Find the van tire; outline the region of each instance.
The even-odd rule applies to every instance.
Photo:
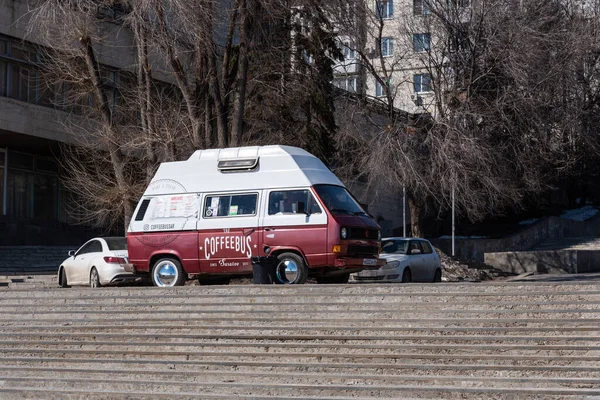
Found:
[[[412,282],[412,274],[410,268],[408,268],[408,267],[404,269],[402,276],[402,283],[408,283]]]
[[[304,284],[308,277],[308,268],[303,258],[296,253],[286,252],[278,255],[277,257],[278,261],[273,278],[274,283],[279,284]],[[286,275],[285,271],[289,266],[296,269],[294,278],[290,280]]]
[[[441,269],[437,268],[434,274],[433,281],[434,283],[438,283],[442,281],[442,273]]]
[[[316,279],[317,283],[322,284],[344,284],[348,283],[350,274],[341,274],[343,275],[339,275],[331,277],[316,277]]]
[[[151,274],[151,280],[153,285],[157,287],[167,287],[182,286],[186,280],[185,273],[180,262],[176,259],[172,257],[161,257],[154,263]],[[161,270],[164,277],[165,277],[165,280],[161,280]],[[171,275],[172,279],[166,277]]]

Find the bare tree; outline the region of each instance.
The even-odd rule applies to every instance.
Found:
[[[565,154],[582,159],[566,147],[574,127],[570,119],[565,120],[565,106],[573,97],[566,88],[573,87],[576,67],[581,65],[581,22],[569,15],[567,4],[559,1],[529,1],[489,0],[477,2],[431,0],[422,2],[419,16],[413,17],[412,10],[403,10],[392,19],[387,19],[386,1],[376,2],[377,8],[363,8],[360,14],[366,15],[365,40],[355,48],[360,55],[359,62],[366,72],[366,82],[376,82],[383,91],[377,99],[387,111],[387,119],[376,118],[365,107],[363,120],[371,120],[375,134],[368,136],[347,133],[356,148],[366,149],[353,170],[366,171],[373,188],[406,186],[409,195],[413,236],[421,236],[423,232],[420,222],[425,214],[442,214],[448,207],[454,190],[459,214],[474,221],[522,205],[525,200],[550,188],[556,176],[566,171],[573,162]],[[419,83],[427,94],[419,95],[421,117],[409,118],[397,109],[412,90],[411,76],[400,69],[428,78]],[[380,57],[385,35],[394,38],[394,56],[386,59]],[[578,111],[570,114],[575,118],[582,114]],[[373,53],[368,50],[374,47],[381,51]]]

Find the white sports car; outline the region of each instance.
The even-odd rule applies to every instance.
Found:
[[[393,238],[383,238],[381,244],[382,250],[379,256],[388,262],[378,270],[366,270],[356,273],[350,275],[350,282],[372,282],[376,281],[381,282],[440,282],[442,277],[441,261],[430,242],[424,239],[417,238],[413,238],[391,237]]]
[[[60,266],[58,272],[58,282],[61,287],[68,287],[72,285],[88,285],[93,288],[99,287],[103,285],[114,284],[129,281],[136,281],[141,279],[130,272],[125,271],[123,266],[128,263],[128,257],[126,241],[125,237],[107,237],[105,238],[95,238],[88,241],[76,251],[69,251],[69,257]]]

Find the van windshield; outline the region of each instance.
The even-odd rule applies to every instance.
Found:
[[[366,213],[358,203],[346,189],[340,186],[328,185],[315,185],[314,187],[319,197],[323,202],[329,211],[333,214],[344,214],[363,215],[367,215]]]

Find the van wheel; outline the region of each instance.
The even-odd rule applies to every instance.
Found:
[[[70,286],[67,284],[67,280],[66,273],[64,267],[60,269],[59,278],[59,286],[62,288],[67,288]]]
[[[402,283],[410,283],[412,280],[412,276],[411,271],[409,268],[405,268],[402,275]]]
[[[344,275],[340,275],[332,277],[316,277],[316,279],[317,283],[322,284],[343,284],[348,283],[349,279],[349,274],[342,274]]]
[[[278,262],[277,266],[276,266],[274,279],[275,283],[284,284],[302,284],[306,282],[308,275],[308,269],[302,257],[294,253],[283,253],[277,256]]]
[[[436,269],[433,279],[433,282],[441,282],[442,280],[442,273],[440,269]]]
[[[165,258],[161,258],[156,261],[152,269],[151,278],[153,285],[159,287],[167,287],[182,286],[185,281],[185,274],[180,262],[174,258],[166,257]]]

